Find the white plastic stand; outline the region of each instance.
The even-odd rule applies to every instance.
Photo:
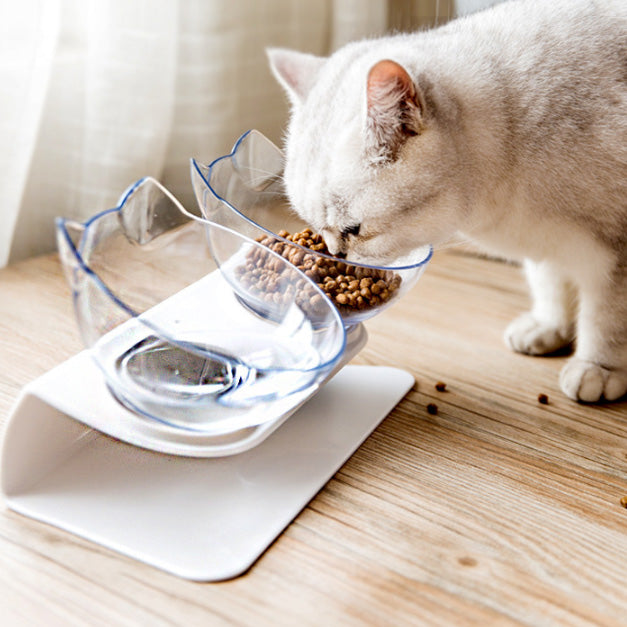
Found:
[[[274,421],[224,436],[178,435],[178,431],[131,413],[112,397],[100,372],[85,351],[25,386],[9,418],[2,443],[2,492],[9,507],[25,515],[46,522],[179,576],[193,580],[210,581],[229,579],[245,571],[343,464],[414,384],[413,376],[402,370],[384,367],[345,366],[310,399],[295,399],[293,405]],[[363,328],[347,349],[344,364],[366,343]]]

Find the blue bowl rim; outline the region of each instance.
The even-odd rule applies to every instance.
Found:
[[[231,232],[254,246],[262,246],[257,242],[239,232],[196,215],[189,213],[167,189],[152,177],[144,176],[133,183],[124,191],[115,207],[103,210],[95,214],[83,222],[61,217],[57,217],[55,221],[57,231],[61,233],[73,256],[80,268],[114,304],[134,318],[140,319],[142,314],[137,312],[116,296],[96,272],[85,262],[82,252],[83,237],[77,249],[71,238],[66,225],[73,222],[83,227],[86,231],[93,223],[109,214],[120,212],[130,195],[143,183],[148,180],[153,180],[170,195],[180,210],[191,219],[198,223],[210,225],[224,231]],[[326,370],[332,368],[338,363],[345,351],[347,330],[345,323],[336,307],[328,300],[330,309],[342,333],[341,345],[335,354],[324,362],[312,368],[296,369],[300,372],[312,372]],[[186,344],[170,337],[169,333],[163,329],[154,327],[145,320],[141,320],[144,324],[176,345]],[[294,270],[304,278],[321,296],[327,300],[326,294],[308,277],[304,273],[294,266]],[[275,252],[268,249],[273,256],[281,257]]]

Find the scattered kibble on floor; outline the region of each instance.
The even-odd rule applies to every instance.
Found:
[[[426,408],[428,413],[431,415],[436,415],[438,412],[438,406],[434,403],[429,403]]]
[[[440,392],[445,392],[446,390],[446,383],[442,382],[443,381],[438,381],[435,385],[436,390]]]
[[[627,495],[625,496],[624,496],[620,499],[620,503],[622,507],[627,508]]]
[[[542,393],[538,395],[538,402],[541,404],[547,405],[549,403],[549,399],[547,395],[543,393]]]

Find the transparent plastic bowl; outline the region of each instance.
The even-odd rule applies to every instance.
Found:
[[[338,263],[340,278],[347,284],[346,293],[354,293],[358,299],[357,291],[371,288],[370,283],[382,282],[375,288],[377,298],[366,297],[366,302],[339,303],[337,293],[329,292],[348,327],[368,319],[394,303],[415,284],[432,256],[432,248],[427,246],[415,251],[410,258],[405,258],[389,266],[376,266],[338,259],[322,252],[317,252],[294,243],[278,234],[282,231],[299,234],[308,226],[295,213],[287,200],[282,183],[283,163],[283,152],[260,132],[252,129],[240,137],[230,154],[219,158],[207,166],[191,159],[191,176],[195,193],[202,215],[209,220],[230,228],[251,238],[281,250],[298,249],[302,253],[291,258],[300,260],[303,270],[317,265],[329,268]],[[321,286],[325,285],[326,277],[316,274],[311,278]],[[355,290],[349,287],[356,279]]]
[[[339,361],[345,348],[346,332],[338,312],[314,284],[284,258],[239,233],[188,213],[165,188],[152,178],[142,179],[129,188],[116,208],[100,213],[83,224],[61,218],[57,220],[58,248],[72,292],[80,332],[114,395],[129,409],[176,427],[212,433],[223,433],[259,424],[275,415],[266,409],[275,401],[319,385]]]

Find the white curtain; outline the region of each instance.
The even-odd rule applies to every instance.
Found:
[[[388,24],[385,0],[61,0],[0,0],[0,266],[54,248],[54,216],[61,215],[82,219],[116,204],[119,195],[129,183],[146,174],[161,179],[185,204],[193,203],[188,165],[191,156],[207,161],[227,152],[240,133],[254,126],[278,142],[287,116],[286,100],[268,70],[264,49],[268,46],[283,46],[324,54],[349,40],[383,32]]]
[[[289,47],[325,55],[348,41],[385,32],[390,26],[397,30],[434,25],[450,16],[452,0],[0,0],[0,265],[54,249],[54,216],[82,219],[115,205],[121,192],[133,181],[147,174],[159,179],[190,208],[194,202],[189,179],[189,157],[207,162],[228,151],[239,135],[249,128],[257,128],[279,143],[287,115],[286,99],[268,70],[264,49],[269,46]]]

